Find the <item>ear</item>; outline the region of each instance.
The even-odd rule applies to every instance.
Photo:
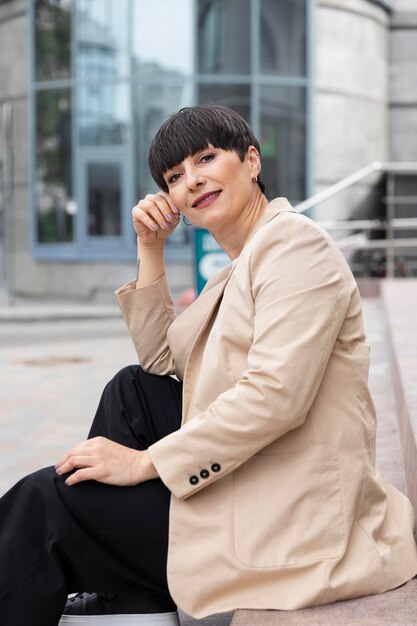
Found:
[[[246,158],[250,167],[251,175],[253,177],[258,176],[261,169],[261,161],[259,152],[255,146],[251,145],[248,149],[247,153]]]

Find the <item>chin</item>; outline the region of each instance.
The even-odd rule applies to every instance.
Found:
[[[204,209],[201,214],[195,216],[195,219],[189,219],[197,226],[201,225],[202,228],[208,228],[218,226],[225,222],[225,218],[224,211],[213,210],[203,214]]]

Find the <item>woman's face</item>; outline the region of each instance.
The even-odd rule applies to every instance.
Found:
[[[259,191],[259,187],[251,180],[259,173],[260,165],[259,154],[255,147],[250,146],[242,163],[238,154],[234,151],[228,151],[209,145],[206,149],[186,158],[183,162],[165,172],[164,177],[168,187],[169,194],[175,206],[195,225],[212,230],[238,218],[243,211]]]

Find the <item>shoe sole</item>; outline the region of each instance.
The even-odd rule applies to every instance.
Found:
[[[63,615],[58,626],[68,626],[72,625],[81,626],[100,626],[104,623],[114,626],[125,626],[130,624],[132,626],[181,626],[177,612],[171,613],[136,614],[120,615],[93,615],[89,616]]]

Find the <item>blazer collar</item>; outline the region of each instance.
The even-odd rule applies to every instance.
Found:
[[[206,322],[210,317],[223,293],[224,290],[237,264],[232,262],[214,274],[207,282],[199,298],[203,302],[207,312]],[[289,202],[286,198],[281,197],[273,200],[266,206],[260,217],[250,232],[244,246],[246,246],[260,228],[269,222],[281,212],[296,212]]]
[[[250,232],[248,237],[245,243],[245,247],[248,242],[252,239],[255,233],[263,226],[270,221],[280,213],[283,212],[291,212],[296,213],[296,210],[292,207],[287,198],[279,197],[272,200],[265,208],[263,212],[258,220]]]
[[[254,235],[260,228],[282,212],[296,212],[287,199],[282,196],[271,201],[265,208],[260,217],[251,230],[244,246],[251,240]],[[221,285],[223,282],[225,286],[233,271],[236,264],[230,263],[222,269],[215,273],[208,281],[203,291],[205,292],[219,285],[221,292]]]

